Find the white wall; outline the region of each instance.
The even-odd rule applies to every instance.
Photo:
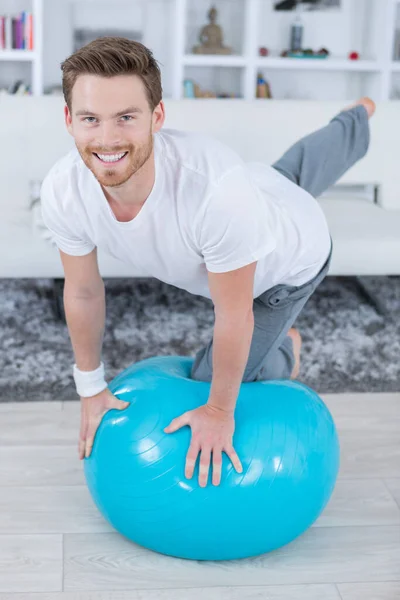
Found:
[[[44,83],[44,89],[57,85],[61,85],[61,71],[60,66],[63,60],[73,52],[73,42],[71,34],[72,24],[71,6],[69,0],[44,0],[44,9],[43,13],[44,25],[43,61]]]
[[[392,99],[400,99],[400,74],[396,74],[394,77],[394,80],[392,94]]]

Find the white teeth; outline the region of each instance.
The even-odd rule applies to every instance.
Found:
[[[115,162],[121,159],[126,153],[125,151],[124,153],[111,155],[105,155],[97,154],[98,157],[105,162]]]

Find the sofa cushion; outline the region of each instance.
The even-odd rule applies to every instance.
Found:
[[[400,275],[400,210],[387,210],[372,202],[362,199],[329,197],[318,200],[327,219],[334,245],[331,265],[329,274],[334,275]]]

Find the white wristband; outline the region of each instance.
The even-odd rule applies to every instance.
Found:
[[[80,397],[90,397],[96,395],[108,387],[104,377],[104,364],[102,361],[99,367],[92,371],[80,371],[75,363],[73,367],[73,374],[77,392]]]

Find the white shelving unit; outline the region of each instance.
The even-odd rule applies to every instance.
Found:
[[[393,54],[396,19],[400,14],[400,0],[342,0],[362,7],[368,17],[362,25],[359,37],[368,49],[375,47],[375,55],[368,57],[366,51],[362,59],[356,61],[334,56],[323,59],[305,59],[283,58],[276,56],[260,57],[258,50],[264,40],[260,28],[265,19],[266,10],[271,21],[278,18],[272,7],[273,0],[232,0],[232,4],[236,1],[243,11],[241,49],[234,54],[213,56],[188,53],[188,17],[194,6],[199,11],[199,0],[165,0],[171,12],[169,38],[165,41],[168,47],[167,58],[163,57],[164,62],[168,59],[168,84],[169,96],[177,100],[183,98],[183,81],[194,72],[200,74],[206,70],[219,74],[239,73],[240,96],[250,101],[256,97],[256,74],[261,71],[266,77],[293,77],[293,73],[307,73],[308,78],[313,72],[315,79],[321,74],[348,77],[350,82],[356,79],[360,82],[360,87],[365,94],[371,93],[376,100],[389,100],[395,80],[400,72],[400,62],[393,61]],[[26,0],[26,10],[32,10],[34,22],[34,51],[0,50],[0,61],[30,63],[32,71],[32,94],[38,97],[44,93],[43,40],[46,35],[44,28],[44,14],[47,0]],[[145,11],[154,0],[123,0],[127,3],[142,2]],[[200,7],[205,19],[206,12],[213,1],[209,0]],[[218,20],[226,31],[225,23],[220,19]],[[2,14],[2,0],[0,0],[0,14]],[[321,85],[317,78],[314,85]]]
[[[257,67],[269,69],[290,70],[319,71],[365,72],[378,73],[381,71],[381,65],[376,61],[360,59],[356,61],[335,59],[330,58],[311,60],[307,59],[279,58],[275,58],[261,57],[256,60]]]
[[[22,61],[33,61],[37,60],[37,53],[32,50],[18,50],[2,50],[0,54],[1,60],[6,61],[15,61],[13,60]]]
[[[188,54],[183,41],[174,66],[177,80],[182,81],[187,67],[197,67],[197,74],[201,68],[227,69],[232,68],[241,69],[241,82],[242,97],[252,101],[256,96],[256,78],[259,70],[268,77],[268,73],[287,73],[286,78],[294,72],[350,74],[364,78],[364,89],[366,94],[370,93],[378,100],[390,100],[393,75],[400,72],[400,63],[393,61],[394,36],[397,10],[400,5],[400,0],[349,0],[360,8],[363,2],[363,8],[371,21],[360,25],[372,29],[369,33],[377,42],[376,57],[356,60],[334,56],[323,59],[298,59],[276,56],[260,57],[258,51],[261,44],[260,25],[263,21],[262,16],[268,3],[271,19],[275,19],[271,0],[243,0],[245,11],[243,27],[243,54],[212,56],[208,55]],[[175,0],[175,9],[187,16],[191,0]],[[184,38],[186,33],[185,20],[177,19],[181,29],[179,36]],[[182,85],[175,87],[174,99],[182,98]],[[368,47],[367,31],[362,31],[360,36]],[[367,80],[369,76],[374,76],[373,85]]]
[[[199,55],[195,54],[191,55],[184,55],[181,59],[184,66],[202,66],[207,67],[211,66],[220,67],[246,67],[247,63],[245,56],[235,55],[220,55],[216,56],[212,55]]]
[[[34,50],[0,50],[0,62],[31,62],[32,76],[31,75],[32,84],[32,95],[38,96],[43,94],[43,0],[27,0],[27,6],[26,10],[30,10],[33,15],[34,41]],[[2,4],[0,0],[0,14]]]

